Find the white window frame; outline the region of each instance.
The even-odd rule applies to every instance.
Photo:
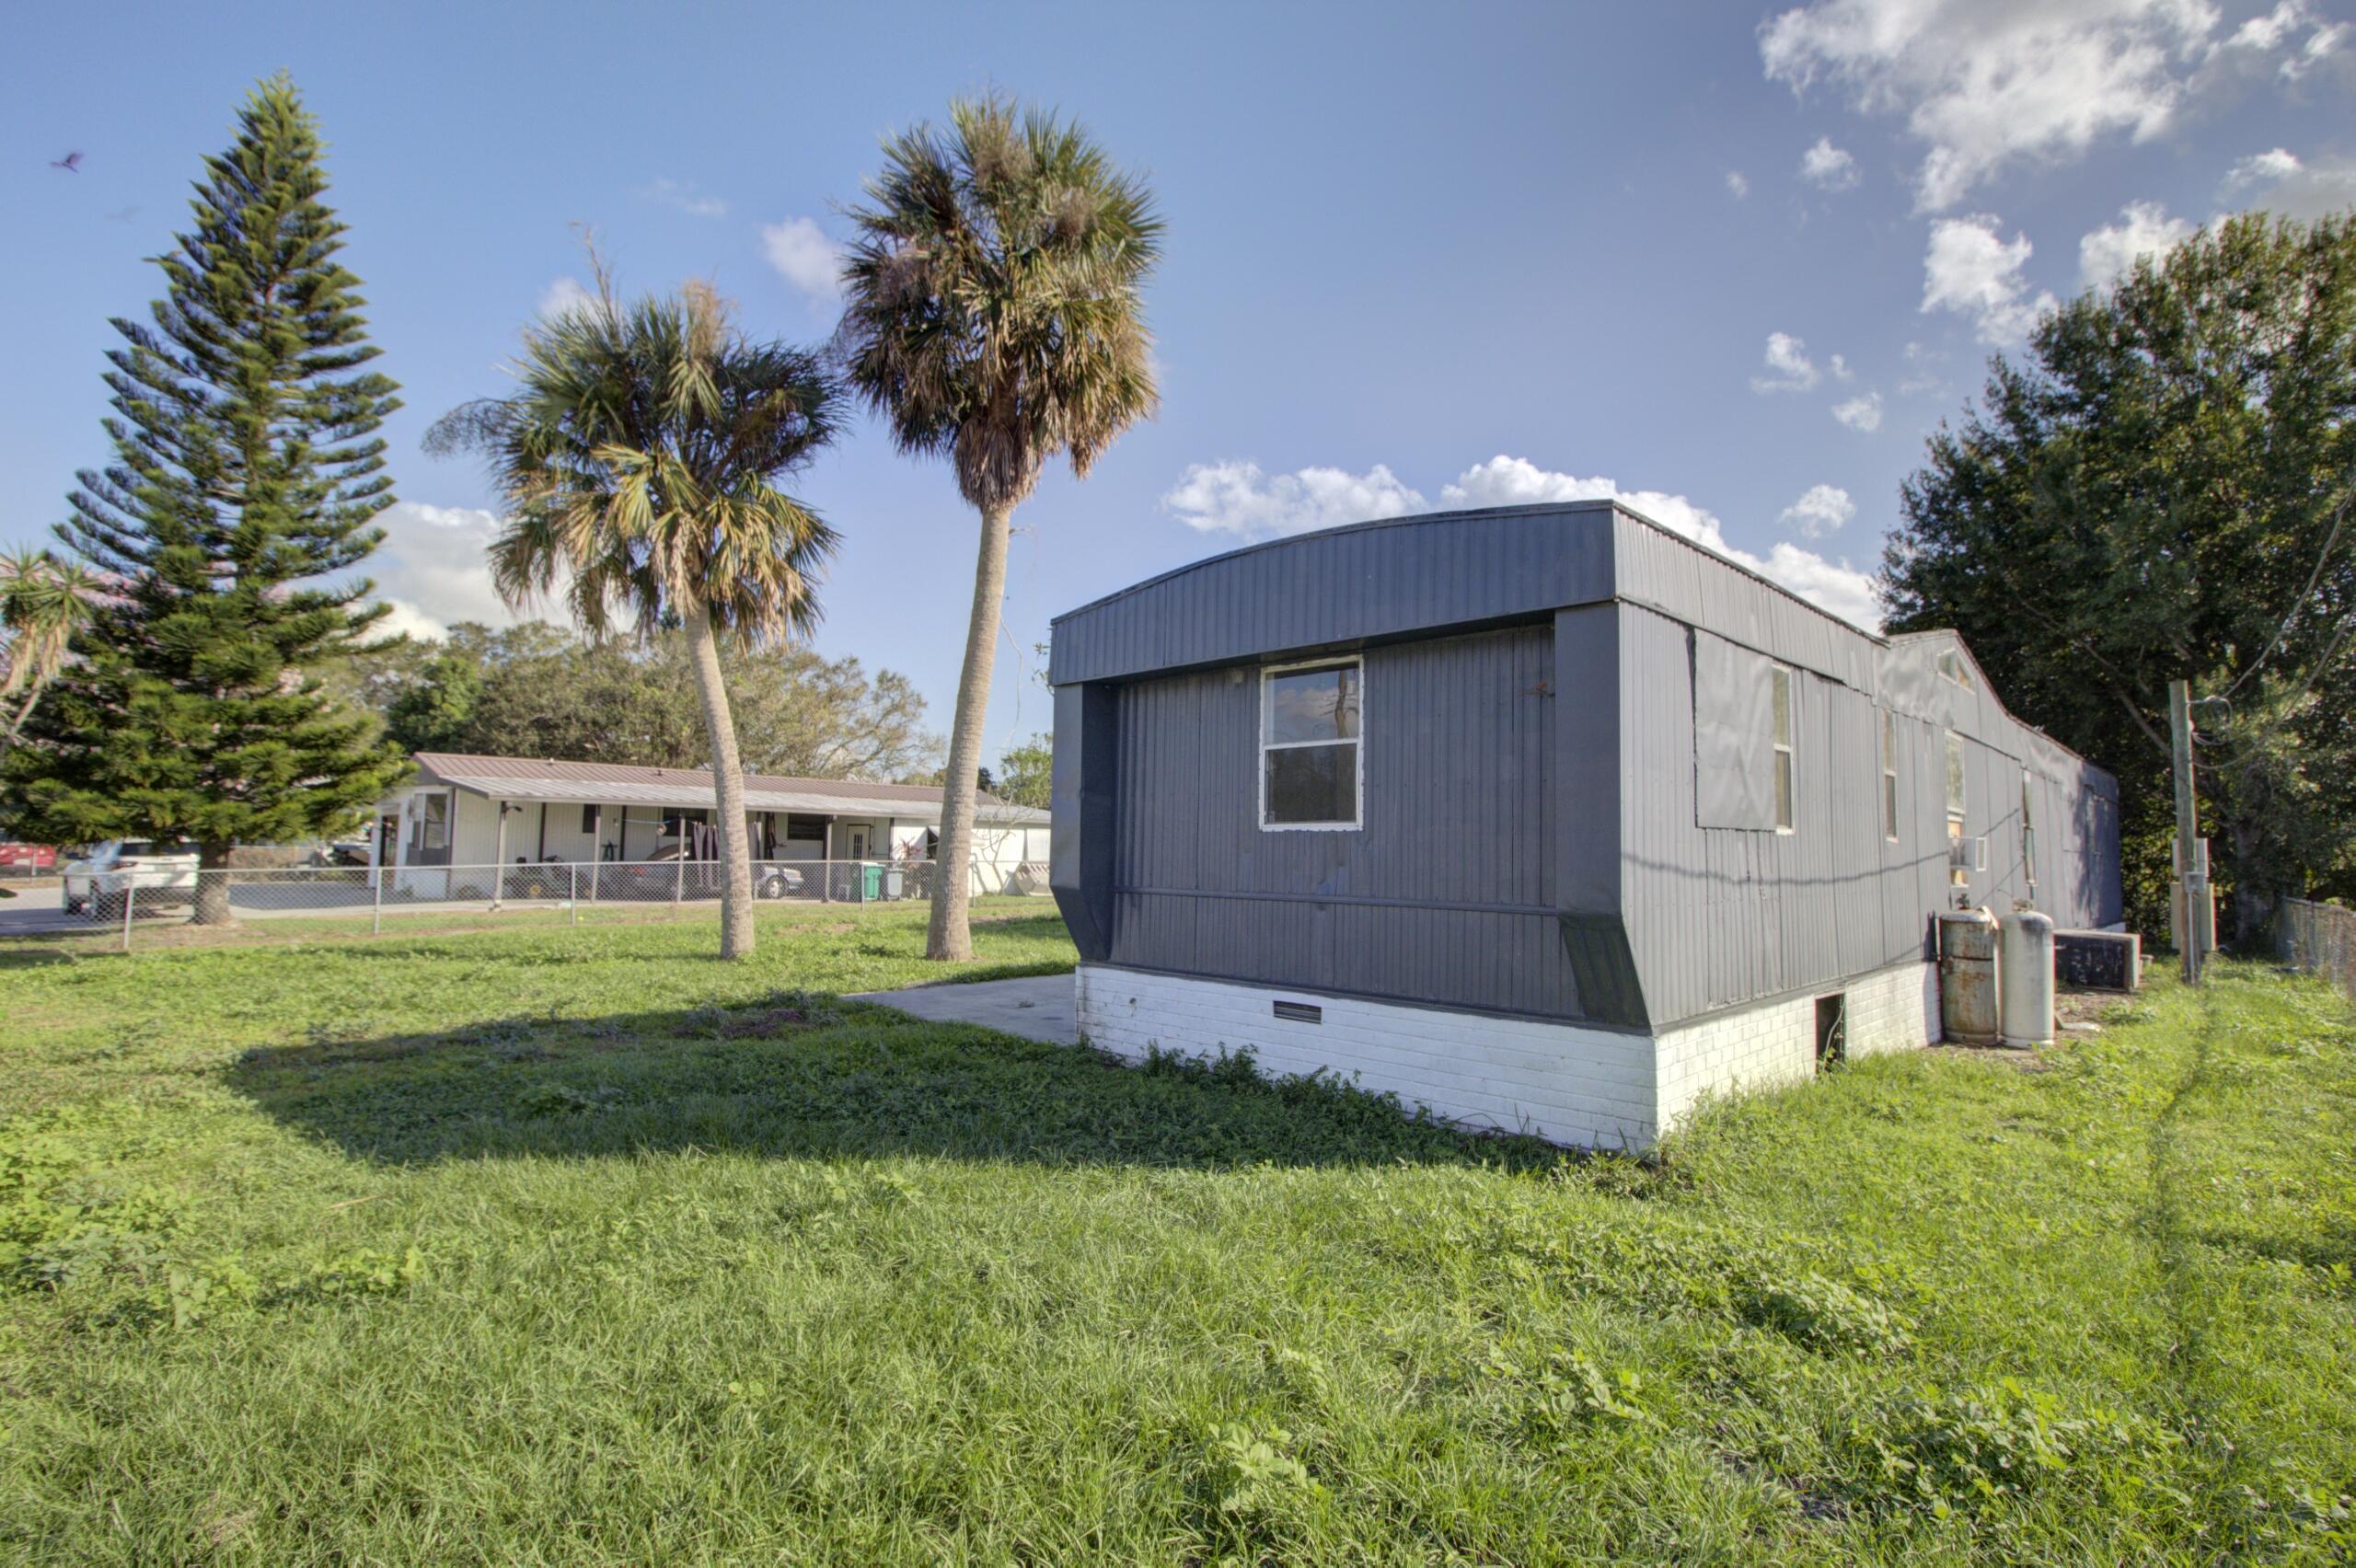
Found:
[[[1778,675],[1784,695],[1780,714],[1771,714],[1771,810],[1774,810],[1775,757],[1784,758],[1781,770],[1788,776],[1789,783],[1781,805],[1789,811],[1788,821],[1778,815],[1773,831],[1785,836],[1796,833],[1798,783],[1796,763],[1797,700],[1798,682],[1796,671],[1790,666],[1771,663],[1771,705],[1773,701]],[[1773,741],[1773,720],[1780,716],[1785,740]]]
[[[1900,837],[1898,796],[1898,771],[1894,711],[1886,709],[1881,713],[1882,784],[1885,838],[1888,843],[1898,843]]]
[[[1257,744],[1255,751],[1257,816],[1261,832],[1357,832],[1364,830],[1368,695],[1364,657],[1347,655],[1308,660],[1262,667],[1254,718]],[[1346,822],[1278,823],[1269,821],[1267,755],[1271,751],[1345,744],[1354,746],[1355,773],[1352,820]],[[1357,677],[1359,731],[1356,737],[1279,743],[1268,741],[1274,679],[1281,674],[1343,667],[1354,668]]]

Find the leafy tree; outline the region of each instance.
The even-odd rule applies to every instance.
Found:
[[[945,133],[925,123],[884,142],[885,169],[866,185],[868,204],[849,210],[859,233],[843,270],[848,299],[837,339],[854,388],[887,421],[902,451],[950,458],[962,497],[980,513],[980,536],[971,613],[945,772],[941,891],[931,905],[928,956],[959,962],[972,957],[967,905],[977,775],[1003,598],[1011,515],[1058,453],[1083,478],[1114,440],[1158,405],[1139,290],[1159,258],[1161,226],[1143,181],[1120,170],[1080,128],[997,98],[954,101]]]
[[[842,394],[814,355],[742,335],[718,294],[703,283],[624,306],[600,266],[596,298],[526,328],[518,393],[467,406],[438,421],[429,443],[437,451],[468,445],[490,455],[510,516],[491,551],[496,584],[512,604],[560,589],[577,623],[595,638],[626,617],[642,640],[675,626],[684,633],[703,718],[723,853],[722,957],[749,957],[756,942],[742,761],[722,663],[722,641],[757,649],[811,630],[818,617],[813,575],[836,545],[831,528],[776,484],[834,438]]]
[[[685,634],[664,631],[645,644],[592,641],[534,621],[498,632],[466,622],[455,628],[441,654],[379,688],[391,732],[413,748],[680,767],[702,767],[709,753]],[[764,651],[723,648],[722,665],[745,768],[757,773],[883,780],[899,777],[937,755],[939,741],[922,728],[924,701],[905,676],[886,669],[870,678],[858,658],[827,661],[804,647]],[[448,727],[430,727],[404,715],[448,715]]]
[[[147,324],[114,321],[123,344],[110,352],[111,463],[82,475],[59,536],[110,587],[5,765],[16,827],[56,843],[123,836],[193,837],[208,871],[225,868],[236,842],[280,842],[342,831],[405,771],[400,754],[375,742],[369,717],[337,703],[311,670],[365,645],[383,607],[369,605],[367,580],[321,581],[360,565],[382,536],[370,522],[392,499],[375,429],[398,403],[393,381],[363,368],[379,352],[366,340],[356,277],[337,259],[346,229],[328,204],[317,124],[283,76],[259,85],[240,109],[235,144],[206,161],[189,229],[159,260],[167,289]],[[229,918],[225,878],[201,877],[197,920]]]
[[[386,709],[386,735],[407,752],[463,750],[466,733],[484,696],[484,680],[479,663],[457,651],[444,651],[425,666],[421,678],[398,693]]]
[[[1012,803],[1044,810],[1051,806],[1053,747],[1051,735],[1043,732],[1007,749],[1001,755],[999,793]]]
[[[12,744],[46,687],[65,665],[73,638],[85,628],[100,595],[100,579],[86,568],[44,549],[0,552],[0,698],[10,699],[11,709],[0,715],[0,746]]]
[[[2200,781],[2219,884],[2232,890],[2237,935],[2253,938],[2278,893],[2349,892],[2356,867],[2356,685],[2349,640],[2356,612],[2356,226],[2347,216],[2306,225],[2235,217],[2139,266],[2110,291],[2087,293],[2040,325],[2025,362],[1993,361],[1981,407],[1931,439],[1928,463],[1903,489],[1904,521],[1885,559],[1892,629],[1960,628],[2015,709],[2119,776],[2137,922],[2164,923],[2170,801],[2167,682],[2191,680],[2204,746]]]

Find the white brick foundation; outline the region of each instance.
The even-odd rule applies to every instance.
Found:
[[[1150,1046],[1200,1057],[1251,1048],[1260,1070],[1276,1076],[1307,1075],[1322,1067],[1468,1126],[1530,1133],[1557,1143],[1638,1147],[1654,1138],[1652,1041],[1645,1034],[1390,1004],[1265,986],[1178,977],[1084,963],[1076,978],[1079,1030],[1083,1040],[1127,1060],[1141,1060]],[[1271,1016],[1276,1000],[1301,1001],[1322,1009],[1321,1023],[1298,1022]]]
[[[1657,1036],[1657,1104],[1662,1124],[1670,1127],[1704,1095],[1803,1080],[1815,1074],[1816,997],[1844,991],[1846,997],[1846,1053],[1852,1057],[1925,1044],[1939,1038],[1936,964],[1910,962],[1818,992],[1730,1010],[1666,1031]]]
[[[1529,1133],[1557,1143],[1611,1147],[1647,1146],[1705,1093],[1806,1078],[1815,1071],[1815,994],[1738,1009],[1653,1035],[1378,1002],[1262,985],[1181,977],[1083,963],[1075,979],[1079,1033],[1095,1046],[1128,1060],[1141,1060],[1151,1047],[1203,1057],[1250,1049],[1260,1069],[1276,1076],[1305,1075],[1322,1068],[1464,1125]],[[1936,966],[1908,962],[1834,988],[1847,992],[1847,1049],[1854,1056],[1937,1039]],[[1276,1001],[1302,1002],[1322,1009],[1317,1022],[1275,1017]]]

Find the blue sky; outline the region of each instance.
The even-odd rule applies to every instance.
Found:
[[[1987,353],[2015,345],[2041,306],[2219,213],[2258,206],[2305,214],[2356,204],[2356,26],[2319,0],[1818,0],[1803,6],[215,6],[202,27],[166,6],[51,7],[16,17],[0,114],[9,417],[0,423],[0,539],[41,537],[77,468],[100,460],[107,318],[144,313],[201,156],[222,145],[245,86],[283,65],[321,118],[375,335],[409,405],[388,428],[400,498],[375,575],[413,626],[499,615],[479,559],[492,499],[475,467],[419,454],[424,424],[456,402],[498,392],[519,324],[584,273],[573,225],[594,224],[626,290],[712,277],[756,332],[815,342],[832,326],[828,253],[884,132],[940,112],[952,95],[997,87],[1074,114],[1154,185],[1168,224],[1167,259],[1148,294],[1165,402],[1080,484],[1058,471],[1018,514],[991,747],[1046,724],[1047,696],[1024,680],[1051,616],[1149,574],[1252,539],[1405,510],[1618,491],[1849,615],[1870,616],[1869,576],[1925,434],[1977,389]],[[946,728],[962,642],[976,527],[943,467],[904,460],[864,421],[798,486],[844,533],[817,646],[909,674]]]

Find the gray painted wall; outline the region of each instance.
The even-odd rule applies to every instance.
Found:
[[[1542,1016],[1579,1016],[1555,923],[1552,627],[1542,626],[1398,644],[1366,654],[1362,709],[1364,814],[1358,831],[1265,831],[1258,824],[1260,675],[1244,666],[1121,685],[1117,691],[1112,933],[1105,955],[1117,963]]]
[[[2038,903],[2068,927],[2119,919],[2116,789],[2107,776],[2007,715],[1974,666],[1969,688],[1937,674],[1938,652],[1962,647],[1949,633],[1884,641],[1840,622],[1717,556],[1606,502],[1402,520],[1322,533],[1213,559],[1059,618],[1050,668],[1057,686],[1055,888],[1084,957],[1138,967],[1623,1026],[1663,1028],[1730,1005],[1819,987],[1924,953],[1931,914],[1948,904],[1945,735],[1964,735],[1969,775],[1966,833],[1989,838],[1989,866],[1969,881],[1973,898],[2002,909],[2028,890],[2021,816],[2024,770],[2037,834]],[[1365,821],[1353,832],[1265,832],[1258,824],[1260,665],[1344,648],[1364,653]],[[1796,831],[1704,826],[1695,789],[1696,632],[1794,669]],[[1898,715],[1900,835],[1884,835],[1880,726],[1884,708]],[[1750,690],[1722,672],[1713,690]]]

